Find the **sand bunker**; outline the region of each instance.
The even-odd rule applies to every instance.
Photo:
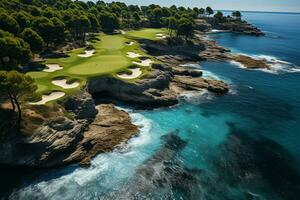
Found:
[[[131,46],[136,42],[130,42],[125,44],[127,44],[127,45]]]
[[[127,57],[132,58],[136,58],[141,56],[142,55],[132,52],[127,52]]]
[[[47,68],[42,71],[47,72],[52,72],[63,69],[64,68],[57,64],[46,64]]]
[[[156,34],[156,38],[160,39],[164,39],[168,37],[167,36],[163,34]]]
[[[146,67],[151,65],[153,62],[153,61],[149,59],[145,59],[147,60],[143,60],[142,62],[134,62],[132,63],[137,65]]]
[[[42,105],[48,102],[53,100],[58,99],[64,96],[66,94],[63,92],[53,92],[47,95],[42,95],[42,100],[41,100],[37,102],[33,102],[28,104],[35,105]]]
[[[85,54],[80,54],[77,56],[82,57],[91,57],[95,52],[94,48],[93,50],[85,50]]]
[[[133,79],[139,77],[142,73],[141,69],[139,68],[132,68],[128,69],[132,72],[132,74],[128,74],[124,73],[120,74],[117,74],[118,77],[124,79]]]
[[[66,79],[56,79],[58,80],[53,80],[52,83],[53,84],[61,87],[65,89],[70,89],[78,87],[80,84],[77,82],[75,82],[68,84]]]

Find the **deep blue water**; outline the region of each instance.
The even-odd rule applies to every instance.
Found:
[[[229,94],[222,96],[217,96],[207,93],[202,94],[192,93],[182,97],[182,103],[178,106],[150,111],[136,110],[129,110],[134,123],[142,126],[140,135],[134,138],[120,150],[97,156],[89,168],[81,168],[75,165],[49,171],[41,175],[28,177],[9,194],[10,199],[191,199],[219,200],[228,199],[260,199],[273,200],[280,199],[287,200],[300,199],[300,73],[296,72],[300,63],[300,15],[292,14],[244,13],[245,18],[267,32],[266,37],[257,37],[234,34],[222,33],[215,34],[210,36],[226,47],[232,49],[233,52],[268,58],[274,63],[274,71],[267,72],[261,71],[251,71],[240,68],[236,65],[225,62],[218,63],[210,62],[201,63],[197,66],[192,66],[205,70],[203,75],[222,79],[228,82],[232,88]]]

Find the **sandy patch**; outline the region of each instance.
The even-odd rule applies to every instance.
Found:
[[[130,42],[128,43],[126,44],[130,46],[131,46],[136,42]]]
[[[131,74],[130,75],[125,73],[119,74],[117,74],[118,77],[124,79],[133,79],[139,77],[142,73],[141,69],[139,68],[130,68],[129,70],[133,73]]]
[[[145,59],[147,60],[143,60],[142,62],[134,62],[132,63],[137,65],[146,67],[151,65],[153,62],[153,61],[149,59]]]
[[[57,71],[62,69],[64,68],[57,64],[46,64],[46,66],[47,68],[42,71],[47,72],[52,72]]]
[[[85,54],[80,54],[77,56],[82,57],[89,57],[93,56],[93,55],[95,52],[94,48],[93,50],[85,50]]]
[[[132,52],[127,52],[127,57],[132,58],[137,58],[141,56],[142,55]]]
[[[156,34],[156,38],[160,39],[164,39],[168,37],[167,36],[163,34]]]
[[[48,102],[53,100],[58,99],[64,96],[66,94],[63,92],[53,92],[47,95],[42,95],[42,100],[41,100],[37,102],[32,102],[28,104],[35,105],[42,105]]]
[[[53,79],[52,84],[56,85],[65,89],[70,89],[78,87],[80,84],[78,82],[74,82],[70,84],[68,84],[66,79],[62,79],[58,80],[54,80]]]

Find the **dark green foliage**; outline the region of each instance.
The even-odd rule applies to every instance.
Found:
[[[20,64],[25,64],[29,62],[31,58],[32,54],[31,53],[29,44],[25,43],[23,39],[15,37],[14,36],[9,34],[2,31],[0,31],[0,36],[1,34],[0,41],[0,50],[1,48],[0,55],[0,69],[4,69],[8,70],[12,69],[16,67]]]
[[[0,93],[1,95],[5,95],[9,98],[12,105],[14,112],[16,107],[17,108],[18,114],[18,123],[17,125],[19,128],[22,117],[21,108],[20,102],[23,100],[34,94],[37,89],[37,85],[36,85],[34,80],[31,76],[27,75],[25,75],[16,71],[12,71],[8,72],[4,71],[0,71]]]
[[[34,21],[32,22],[32,26],[33,30],[34,30],[42,37],[44,41],[47,45],[48,47],[48,44],[54,41],[55,35],[53,35],[53,34],[55,27],[52,21],[45,17],[36,17]]]
[[[21,36],[24,40],[26,42],[30,45],[30,48],[33,53],[40,53],[43,49],[43,44],[44,42],[41,36],[30,28],[25,28],[21,34]]]
[[[18,33],[20,29],[20,27],[17,21],[12,17],[4,13],[1,13],[0,16],[0,29],[7,31],[14,34],[18,34]]]
[[[241,12],[239,11],[234,11],[233,13],[232,11],[232,16],[237,19],[240,20],[241,20],[242,16]]]
[[[117,16],[112,13],[106,12],[102,13],[101,12],[100,17],[101,25],[104,32],[111,32],[115,29],[119,28],[119,22]]]
[[[209,16],[213,14],[214,14],[214,12],[211,7],[207,7],[206,10],[206,14]]]
[[[221,11],[217,11],[217,12],[214,16],[214,18],[221,22],[224,21],[225,21],[225,17],[224,17],[222,12]]]
[[[192,19],[186,18],[184,18],[184,17],[180,19],[177,24],[177,35],[180,36],[185,36],[185,38],[186,40],[191,37],[193,36],[194,28],[194,21]]]

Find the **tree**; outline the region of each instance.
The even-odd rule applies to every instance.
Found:
[[[232,15],[235,19],[240,20],[241,20],[242,16],[241,12],[239,11],[235,11],[231,13],[233,14]]]
[[[87,16],[83,15],[77,16],[77,15],[73,17],[72,22],[73,30],[75,31],[75,35],[80,38],[84,43],[85,39],[85,33],[89,31],[91,27],[91,23]]]
[[[21,103],[22,99],[23,100],[27,97],[33,95],[37,89],[37,85],[35,83],[33,78],[28,75],[25,75],[16,71],[10,71],[8,72],[4,71],[0,71],[0,93],[4,95],[7,95],[11,102],[14,112],[17,107],[18,115],[18,123],[17,125],[19,129],[22,118]]]
[[[174,30],[176,30],[177,26],[177,21],[175,17],[168,17],[167,19],[166,17],[167,28],[168,26],[169,35],[172,36]]]
[[[43,50],[43,46],[44,42],[41,36],[33,30],[30,28],[25,28],[21,34],[21,36],[24,40],[26,42],[30,45],[30,48],[33,53],[39,53]]]
[[[0,55],[0,69],[8,69],[8,70],[12,69],[16,67],[20,64],[25,64],[29,62],[32,56],[29,44],[28,44],[22,39],[14,36],[6,32],[2,31],[0,31],[0,50],[1,48]]]
[[[1,13],[0,16],[0,29],[7,31],[16,35],[16,33],[17,35],[20,29],[20,27],[17,21],[12,17],[4,13]]]
[[[214,12],[211,7],[208,6],[206,9],[206,14],[209,16],[213,14],[214,14]]]
[[[192,19],[186,18],[182,18],[178,21],[177,30],[177,35],[180,36],[182,35],[185,36],[185,40],[187,41],[189,37],[192,37],[194,33],[194,23]]]
[[[205,9],[204,8],[200,8],[199,11],[199,15],[204,15],[205,13]]]
[[[222,21],[224,16],[223,17],[223,13],[221,11],[217,11],[217,12],[214,16],[214,18],[219,19],[217,20]]]
[[[108,12],[104,12],[100,14],[100,19],[102,28],[104,32],[113,32],[115,29],[119,28],[119,23],[118,18],[113,14]]]
[[[47,48],[49,44],[49,43],[53,42],[54,38],[56,37],[54,34],[54,25],[52,21],[45,17],[38,17],[33,21],[32,26],[33,30],[35,30],[43,39],[46,44]]]
[[[53,23],[53,27],[52,30],[50,30],[53,35],[53,36],[50,41],[56,44],[61,44],[65,39],[65,25],[61,20],[56,17],[54,17],[49,20]]]
[[[30,15],[27,13],[23,11],[15,13],[14,12],[13,16],[15,20],[16,20],[20,27],[21,31],[26,27],[28,27],[30,22]]]
[[[150,14],[150,21],[152,25],[152,26],[157,27],[161,27],[163,14],[163,10],[159,7],[154,9],[153,9]]]
[[[100,29],[100,25],[99,21],[95,15],[89,13],[88,16],[88,18],[91,24],[91,30],[95,32],[96,32]]]

